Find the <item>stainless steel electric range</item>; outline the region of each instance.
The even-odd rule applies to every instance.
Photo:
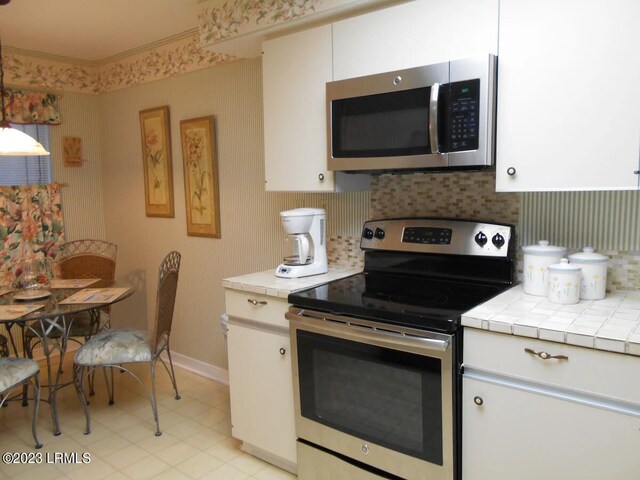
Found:
[[[298,450],[298,473],[301,480],[387,478],[445,480],[460,479],[462,338],[460,320],[462,313],[508,289],[514,283],[515,233],[512,225],[431,218],[409,218],[365,222],[360,245],[365,252],[365,267],[362,273],[289,295],[290,308],[287,317],[290,321]]]

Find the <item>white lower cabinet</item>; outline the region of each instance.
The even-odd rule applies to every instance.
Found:
[[[588,349],[532,340],[533,351],[554,354],[560,347],[566,359],[544,359],[518,348],[526,362],[531,361],[532,369],[525,366],[514,372],[514,366],[519,364],[507,355],[502,359],[508,374],[496,369],[492,359],[509,352],[508,344],[526,345],[529,340],[505,335],[473,331],[470,337],[468,328],[465,332],[465,354],[468,347],[471,351],[471,366],[465,361],[465,371],[463,377],[463,480],[538,480],[542,478],[569,480],[637,480],[640,476],[640,404],[613,397],[604,391],[597,393],[600,380],[594,373],[592,388],[587,391],[554,385],[555,370],[564,369],[579,376],[593,366],[582,364],[580,356]],[[595,355],[602,354],[611,362],[608,371],[611,377],[617,376],[616,355],[626,362],[628,356],[591,351]],[[640,389],[640,380],[622,375],[617,380],[622,384],[634,383]],[[547,370],[552,380],[547,384],[540,370]],[[487,340],[486,348],[477,345]],[[483,365],[483,356],[489,360]]]
[[[284,300],[252,294],[245,301],[256,300],[256,306],[248,303],[248,307],[256,310],[256,317],[261,317],[261,309],[271,309],[278,311],[277,318],[273,318],[275,325],[253,319],[234,315],[233,303],[227,294],[227,308],[229,317],[228,338],[228,353],[232,430],[232,435],[243,442],[243,450],[290,471],[296,472],[296,442],[294,418],[293,391],[289,333],[284,315],[288,305]],[[244,294],[229,292],[241,299]]]

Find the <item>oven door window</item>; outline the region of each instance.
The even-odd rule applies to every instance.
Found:
[[[332,143],[332,154],[334,158],[356,158],[419,155],[431,153],[428,128],[429,124],[429,112],[430,86],[408,90],[336,100],[331,101]]]
[[[298,330],[297,341],[301,414],[307,418],[356,437],[439,465],[443,464],[441,361],[439,359]]]

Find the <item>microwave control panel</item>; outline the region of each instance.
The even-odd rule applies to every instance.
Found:
[[[447,151],[452,152],[472,150],[477,150],[479,143],[479,120],[480,98],[480,79],[475,79],[458,82],[449,83],[449,104],[447,136]]]

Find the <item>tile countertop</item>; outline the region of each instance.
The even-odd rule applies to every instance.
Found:
[[[344,267],[330,266],[328,273],[324,274],[291,279],[286,278],[275,277],[275,268],[270,270],[233,277],[222,279],[222,286],[226,288],[264,294],[270,296],[285,298],[286,299],[289,293],[309,288],[334,280],[346,277],[360,272],[361,268],[348,268]]]
[[[585,347],[640,356],[640,292],[617,293],[608,295],[602,300],[593,301],[583,300],[573,305],[561,305],[552,303],[545,297],[532,296],[524,293],[520,284],[465,313],[462,317],[462,325],[495,332],[535,338]]]

